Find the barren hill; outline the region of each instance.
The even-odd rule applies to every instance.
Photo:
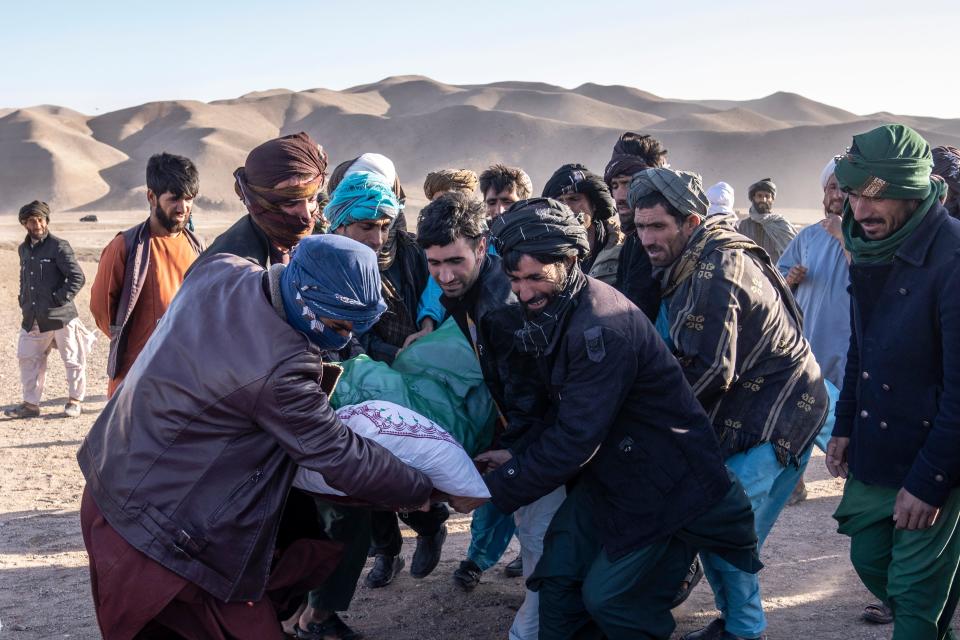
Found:
[[[483,85],[450,85],[420,76],[400,76],[339,91],[318,88],[299,92],[282,89],[254,91],[236,98],[211,102],[175,101],[149,103],[92,117],[53,105],[11,110],[0,106],[0,212],[12,212],[31,199],[47,199],[56,210],[102,210],[144,207],[144,170],[148,156],[163,150],[190,156],[201,169],[201,192],[197,209],[242,211],[233,190],[232,173],[252,147],[273,136],[305,130],[327,148],[332,165],[366,151],[377,151],[393,157],[415,203],[425,172],[444,166],[468,167],[479,171],[497,160],[526,167],[538,190],[555,168],[566,162],[582,162],[601,173],[617,135],[627,129],[654,134],[666,144],[672,166],[701,172],[707,185],[722,179],[736,186],[739,207],[744,208],[746,186],[761,176],[771,176],[778,183],[780,207],[817,208],[820,198],[817,178],[825,160],[848,146],[851,135],[883,122],[901,121],[916,127],[933,144],[960,144],[960,120],[879,114],[860,116],[783,91],[751,101],[669,100],[632,87],[585,84],[571,90],[543,83],[500,82]]]

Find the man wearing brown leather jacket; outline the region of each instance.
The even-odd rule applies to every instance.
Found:
[[[101,633],[109,640],[154,633],[188,637],[283,638],[279,619],[305,595],[296,586],[321,582],[339,561],[340,544],[315,538],[291,525],[298,512],[285,502],[298,465],[321,472],[330,484],[353,498],[387,508],[414,509],[429,506],[432,482],[378,445],[354,434],[340,422],[327,401],[340,370],[321,361],[321,350],[335,348],[373,324],[383,311],[376,254],[357,242],[338,236],[312,236],[302,241],[288,266],[276,265],[268,271],[241,258],[224,254],[212,257],[202,270],[191,273],[117,392],[93,426],[77,456],[87,482],[81,506],[81,526],[90,561],[91,585]]]

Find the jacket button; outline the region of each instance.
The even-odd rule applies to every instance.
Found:
[[[863,418],[868,418],[869,416],[869,414],[866,410],[862,410],[860,413],[860,417]]]
[[[944,480],[944,476],[941,474],[936,474],[934,477],[934,479],[938,482],[943,482]]]
[[[866,380],[870,378],[870,376],[869,372],[865,371],[862,373],[862,377],[865,381]]]
[[[900,288],[898,292],[899,294],[904,296],[907,295],[908,291],[906,288]]]
[[[515,469],[511,468],[507,470],[507,475],[510,476],[514,476],[516,472]]]
[[[932,425],[931,424],[929,421],[925,420],[922,421],[922,426],[928,428]]]
[[[881,385],[881,388],[885,391],[890,391],[890,386],[887,384],[885,383]]]
[[[886,422],[882,421],[879,424],[880,429],[882,429],[884,430],[888,428],[888,424]]]

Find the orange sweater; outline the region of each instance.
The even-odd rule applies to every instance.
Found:
[[[130,327],[122,366],[116,377],[109,381],[107,397],[111,397],[141,351],[181,285],[186,271],[197,257],[184,233],[175,236],[163,237],[150,236],[150,263],[145,282],[129,321]],[[111,325],[114,321],[123,285],[126,266],[127,252],[122,235],[117,235],[103,250],[91,291],[90,309],[99,329],[109,337]]]

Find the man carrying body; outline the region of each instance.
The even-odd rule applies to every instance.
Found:
[[[770,178],[765,178],[749,186],[748,195],[751,205],[748,217],[740,221],[737,227],[738,231],[753,241],[767,252],[772,263],[776,264],[786,247],[797,234],[794,228],[783,216],[772,211],[776,195],[776,186]]]
[[[69,417],[80,416],[86,388],[85,359],[93,337],[78,319],[74,299],[84,284],[85,277],[68,242],[51,234],[48,229],[50,210],[46,202],[34,201],[20,208],[19,221],[27,231],[27,237],[18,248],[20,263],[20,287],[18,301],[23,315],[18,342],[17,354],[23,393],[23,403],[4,412],[6,416],[14,418],[29,418],[41,415],[39,405],[43,392],[48,354],[55,343],[65,367],[69,397],[63,411]]]
[[[322,580],[339,561],[340,546],[306,536],[288,526],[297,513],[284,507],[298,465],[320,472],[328,482],[354,498],[402,508],[424,507],[433,487],[427,477],[405,465],[380,446],[355,435],[341,423],[327,401],[339,371],[323,363],[322,351],[343,345],[353,331],[364,331],[384,311],[375,256],[365,247],[346,238],[318,236],[302,243],[288,266],[267,271],[237,256],[218,254],[188,279],[123,384],[87,435],[77,457],[87,482],[81,506],[81,526],[90,560],[91,582],[100,628],[105,638],[184,637],[283,638],[277,614],[312,580]],[[197,309],[204,309],[203,321],[197,321]]]
[[[634,176],[629,195],[640,240],[662,278],[662,303],[656,326],[666,344],[673,351],[698,400],[712,420],[726,465],[741,481],[753,506],[757,538],[761,546],[801,475],[810,454],[812,443],[824,421],[828,401],[819,368],[801,331],[801,315],[786,285],[763,251],[719,217],[706,217],[707,201],[698,175],[661,168],[647,170]],[[685,636],[689,640],[761,638],[766,625],[761,604],[758,575],[740,570],[712,554],[700,554],[704,569],[714,591],[721,617],[702,630]]]
[[[612,639],[668,638],[675,625],[669,610],[677,586],[701,544],[738,549],[737,566],[757,571],[752,515],[742,490],[724,468],[715,436],[678,365],[643,314],[615,289],[582,273],[577,263],[588,249],[586,232],[570,209],[552,199],[523,200],[492,224],[492,232],[512,287],[525,311],[525,324],[514,336],[516,349],[534,359],[551,395],[546,418],[527,433],[525,448],[491,451],[476,458],[491,470],[485,477],[495,506],[510,513],[568,486],[572,488],[547,530],[542,556],[527,583],[539,593],[539,639],[604,638]]]
[[[149,158],[146,172],[147,192],[150,214],[147,220],[117,235],[103,250],[91,291],[90,310],[100,330],[111,339],[107,372],[109,377],[108,396],[113,395],[143,348],[181,285],[188,269],[203,250],[202,241],[185,227],[199,189],[198,170],[188,158],[162,152]]]
[[[584,165],[568,164],[557,170],[546,183],[542,196],[563,202],[576,214],[582,216],[584,226],[587,230],[590,251],[580,267],[584,273],[612,285],[615,283],[623,236],[617,223],[617,206],[602,178],[590,172]]]
[[[495,438],[496,446],[522,451],[532,427],[546,409],[546,398],[532,359],[517,353],[513,346],[513,335],[523,324],[522,312],[500,265],[500,258],[487,252],[487,227],[482,204],[457,192],[442,196],[423,209],[418,222],[417,241],[425,250],[431,275],[443,290],[441,301],[475,351],[487,386],[500,413],[500,429]],[[479,580],[481,568],[476,561],[491,555],[484,543],[495,545],[502,555],[513,529],[504,523],[511,516],[495,509],[479,520],[475,516],[470,553],[453,577],[463,589],[472,589]],[[542,536],[563,496],[563,487],[557,487],[551,494],[526,508],[516,519],[525,575],[533,570],[542,547]],[[529,592],[509,632],[512,639],[535,639],[537,635],[537,612],[536,595]]]
[[[659,282],[653,277],[651,263],[636,237],[632,210],[628,203],[629,184],[634,174],[647,168],[665,166],[667,151],[660,142],[651,136],[625,131],[614,146],[611,158],[604,171],[604,179],[617,206],[621,230],[625,237],[618,259],[618,268],[614,286],[645,313],[652,322],[656,318],[659,302]]]
[[[851,537],[850,558],[865,586],[893,609],[894,640],[936,640],[955,637],[950,627],[958,596],[956,577],[960,554],[960,438],[960,386],[956,357],[960,350],[960,222],[950,217],[939,201],[943,184],[931,179],[932,160],[929,145],[919,134],[904,125],[886,125],[856,136],[849,151],[837,161],[836,178],[847,195],[842,224],[845,246],[851,257],[852,333],[833,435],[829,443],[826,464],[832,475],[846,478],[843,497],[835,513],[840,533]]]

